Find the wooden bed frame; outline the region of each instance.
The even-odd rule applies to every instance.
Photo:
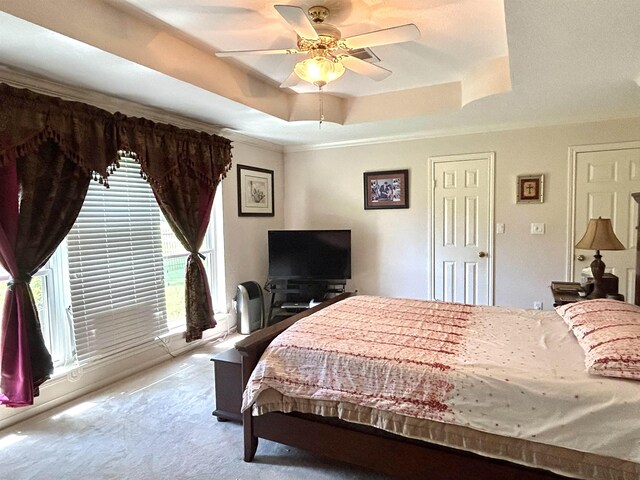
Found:
[[[244,460],[248,462],[253,460],[258,444],[258,439],[262,438],[310,451],[328,458],[356,465],[390,475],[397,478],[428,478],[432,480],[457,480],[469,478],[476,480],[535,480],[568,478],[546,471],[527,467],[425,442],[416,441],[371,429],[366,430],[342,421],[329,422],[319,416],[277,413],[270,413],[254,417],[249,410],[243,413],[244,444]],[[237,343],[236,347],[242,356],[243,389],[246,384],[262,353],[275,337],[297,321],[325,307],[349,297],[351,293],[344,293],[288,319],[260,331]],[[640,306],[640,241],[637,246],[635,304]],[[631,195],[640,205],[640,192]],[[640,208],[637,227],[640,235]]]

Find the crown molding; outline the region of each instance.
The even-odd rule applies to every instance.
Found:
[[[0,81],[18,88],[26,88],[42,94],[60,97],[67,100],[83,102],[108,111],[112,113],[119,112],[129,116],[143,117],[156,122],[171,124],[179,128],[192,129],[212,134],[224,136],[231,141],[285,154],[360,146],[412,141],[434,138],[499,132],[523,129],[629,119],[640,117],[636,112],[606,115],[571,117],[563,119],[553,119],[530,122],[512,122],[492,125],[476,126],[453,129],[445,129],[348,141],[284,146],[244,134],[227,127],[202,122],[138,103],[96,92],[92,90],[59,83],[5,66],[0,64]]]
[[[503,132],[508,131],[557,126],[575,125],[615,120],[636,119],[640,120],[640,116],[635,112],[625,112],[619,114],[571,117],[563,119],[554,119],[525,122],[511,122],[492,125],[476,126],[452,129],[444,129],[397,135],[348,141],[314,144],[284,146],[284,154],[362,146],[413,141],[436,138]]]
[[[273,151],[279,153],[284,153],[284,148],[282,145],[273,143],[259,138],[249,136],[239,132],[230,128],[222,128],[220,135],[232,141],[232,142],[260,148],[266,150]]]

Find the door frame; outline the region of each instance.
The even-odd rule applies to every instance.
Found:
[[[452,162],[458,162],[478,160],[487,160],[488,164],[488,242],[487,248],[488,252],[487,266],[488,284],[488,305],[495,305],[494,278],[494,254],[495,250],[494,239],[494,222],[495,196],[494,192],[495,180],[495,152],[481,152],[477,153],[428,156],[428,183],[431,187],[431,191],[428,197],[428,205],[430,233],[427,237],[428,243],[429,286],[428,291],[429,299],[433,300],[435,296],[435,194],[435,163]]]
[[[566,250],[567,266],[565,278],[569,281],[576,281],[574,276],[575,260],[575,251],[573,241],[575,234],[575,222],[577,178],[578,156],[583,153],[618,150],[640,149],[640,141],[628,141],[626,142],[620,142],[596,144],[573,146],[569,147],[568,154],[568,194],[567,229]]]

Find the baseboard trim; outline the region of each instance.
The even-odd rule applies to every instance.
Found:
[[[188,343],[184,339],[184,333],[171,335],[161,339],[157,339],[115,357],[103,360],[89,366],[72,369],[48,381],[41,387],[40,396],[36,398],[33,406],[20,408],[7,408],[0,410],[0,431],[23,421],[30,419],[89,393],[96,391],[139,372],[160,364],[176,356],[184,354],[207,343],[226,337],[230,333],[235,330],[235,325],[231,325],[231,315],[223,315],[218,321],[216,328],[204,332],[203,339]]]

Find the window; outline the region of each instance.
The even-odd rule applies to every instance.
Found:
[[[120,169],[109,178],[110,188],[92,182],[77,220],[66,239],[49,262],[33,279],[31,283],[39,312],[46,344],[53,357],[55,367],[87,363],[119,354],[168,334],[186,330],[184,290],[187,254],[169,227],[158,206],[148,183],[140,177],[138,164],[130,159],[122,159]],[[220,193],[214,203],[211,223],[201,250],[210,280],[214,307],[218,312],[224,308],[224,288],[222,263],[215,260],[222,254],[214,245],[222,245],[220,221],[214,219],[222,217]],[[0,268],[0,301],[3,301],[9,274]]]
[[[42,328],[45,344],[52,357],[54,367],[61,367],[71,364],[74,358],[74,349],[70,318],[64,305],[68,305],[64,298],[59,296],[56,287],[60,280],[63,258],[61,254],[61,249],[58,249],[44,267],[35,274],[30,283]],[[0,265],[0,310],[2,309],[10,276]]]

